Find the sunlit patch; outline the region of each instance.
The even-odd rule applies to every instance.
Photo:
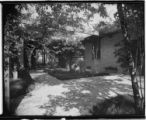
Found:
[[[36,95],[36,97],[39,93],[39,96],[51,95],[56,96],[60,96],[65,97],[64,93],[71,91],[69,89],[64,87],[63,84],[59,84],[61,85],[57,85],[51,86],[45,85],[41,87],[38,89],[33,90],[31,93],[32,95]]]
[[[107,79],[111,79],[112,80],[119,79],[119,76],[117,75],[111,75],[109,76],[105,76],[102,78]]]
[[[77,81],[80,82],[92,82],[94,80],[87,78],[81,78]]]
[[[79,85],[78,86],[77,84],[72,87],[76,88],[74,89],[80,91],[82,88],[83,90],[83,87]]]
[[[59,84],[61,85],[50,86],[46,85],[42,86],[42,84],[40,88],[38,86],[37,88],[39,89],[35,89],[28,94],[31,94],[31,96],[29,97],[26,96],[21,102],[16,111],[16,114],[21,115],[39,115],[44,113],[39,111],[41,110],[40,109],[43,111],[45,110],[42,109],[38,107],[42,105],[43,105],[47,103],[48,103],[49,99],[48,95],[49,96],[51,95],[55,97],[58,96],[65,97],[67,97],[63,94],[70,91],[68,88],[64,88],[63,85],[64,84]],[[31,112],[29,111],[32,110]],[[32,112],[33,110],[33,114]]]
[[[68,88],[72,91],[79,91],[83,89],[83,87],[79,84],[76,83],[72,84],[69,85],[67,84],[68,85],[64,84],[64,87]]]
[[[117,91],[118,89],[116,87],[114,87],[110,89]]]
[[[125,91],[121,89],[114,88],[110,88],[113,90],[117,93],[121,95],[128,94],[133,95],[132,87],[131,89],[129,88],[128,87],[126,91]]]
[[[123,78],[119,78],[122,80],[120,81],[114,81],[119,84],[131,85],[131,81],[128,80]]]
[[[115,92],[111,91],[108,92],[109,95],[107,96],[112,97],[118,96],[117,95]]]
[[[90,94],[91,92],[87,90],[84,90],[80,93],[86,94]]]
[[[102,97],[98,96],[95,98],[100,99],[105,99]]]
[[[31,99],[32,98],[24,99],[23,98],[23,102],[22,100],[20,107],[19,105],[16,111],[16,114],[19,115],[40,115],[44,114],[46,110],[44,109],[39,108],[38,106],[42,104],[42,103],[41,99],[38,99],[34,97]]]
[[[61,118],[61,120],[67,120],[65,118]]]
[[[59,106],[57,106],[56,109],[55,113],[54,114],[54,115],[59,116],[77,116],[81,115],[80,111],[78,111],[80,110],[74,107],[69,109],[70,110],[65,110],[65,107]]]
[[[122,84],[131,85],[131,82],[129,76],[113,75],[109,75],[111,76],[104,76],[103,79],[111,80],[115,80],[113,81],[119,84]]]
[[[77,99],[81,97],[76,96],[75,98]]]
[[[33,79],[34,79],[41,75],[45,75],[47,73],[31,73],[32,80]]]

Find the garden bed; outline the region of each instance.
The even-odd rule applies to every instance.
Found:
[[[48,70],[48,74],[49,74],[57,78],[57,79],[64,80],[75,79],[82,78],[91,77],[98,76],[102,76],[109,75],[109,73],[96,73],[86,72],[82,73],[71,71],[57,70]]]

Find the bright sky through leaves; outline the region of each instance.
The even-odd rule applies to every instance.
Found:
[[[98,35],[98,31],[93,28],[96,26],[102,21],[106,23],[111,24],[115,21],[114,15],[117,11],[117,8],[115,4],[106,4],[103,6],[105,6],[107,13],[108,17],[101,17],[99,13],[95,13],[93,17],[88,20],[88,22],[82,22],[83,27],[84,29],[84,33],[89,33],[87,34],[81,34],[82,32],[81,33],[77,32],[76,32],[74,36],[78,37],[82,36],[86,37],[89,34],[94,34]],[[36,18],[38,17],[38,13],[36,11],[34,4],[28,4],[28,8],[27,10],[23,9],[22,12],[22,14],[26,14],[30,13],[31,17],[29,17],[23,21],[23,22],[31,24],[35,22]],[[83,15],[83,11],[81,11],[75,15],[80,17],[82,17],[80,18],[87,17]],[[99,3],[92,3],[91,6],[95,8],[98,8],[99,7]],[[67,31],[68,30],[72,30],[74,31],[73,27],[71,26],[66,26]],[[50,6],[48,6],[48,7],[45,11],[49,12],[51,13],[52,11]],[[64,9],[68,7],[66,4],[64,7]]]

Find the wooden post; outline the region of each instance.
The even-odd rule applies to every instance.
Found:
[[[4,83],[5,87],[4,85],[5,91],[5,96],[6,110],[10,111],[8,110],[10,110],[10,70],[9,72],[10,68],[9,70],[10,65],[8,65],[8,69],[5,71],[4,72]],[[9,59],[11,58],[7,58],[8,63],[9,63]]]
[[[18,80],[18,77],[17,66],[14,66],[13,75],[13,80]]]
[[[21,67],[20,68],[24,67],[24,54],[23,56],[24,52],[24,40],[22,40],[22,44],[21,47],[22,45],[21,49],[21,53],[19,57],[20,59],[20,65]]]

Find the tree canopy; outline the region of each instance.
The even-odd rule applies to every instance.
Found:
[[[60,38],[72,41],[76,40],[79,41],[80,37],[74,34],[79,32],[91,35],[95,31],[92,25],[92,31],[87,31],[89,30],[86,26],[90,27],[89,26],[88,22],[91,21],[94,16],[94,15],[98,13],[101,17],[107,17],[107,13],[105,8],[103,4],[101,3],[97,4],[87,3],[79,3],[81,4],[73,3],[53,3],[47,4],[45,3],[37,4],[33,3],[35,4],[21,4],[5,5],[5,8],[11,6],[13,12],[17,14],[10,13],[12,12],[5,13],[6,22],[5,25],[5,56],[10,55],[11,52],[12,54],[13,49],[17,51],[15,54],[15,56],[19,57],[20,52],[22,52],[23,44],[25,47],[24,52],[24,56],[29,48],[32,52],[34,48],[39,49],[43,49],[45,54],[47,47],[45,46],[49,45],[52,40],[55,40],[51,38],[54,37],[61,39]],[[27,61],[29,60],[25,60],[23,61]],[[24,57],[25,58],[28,56]]]

